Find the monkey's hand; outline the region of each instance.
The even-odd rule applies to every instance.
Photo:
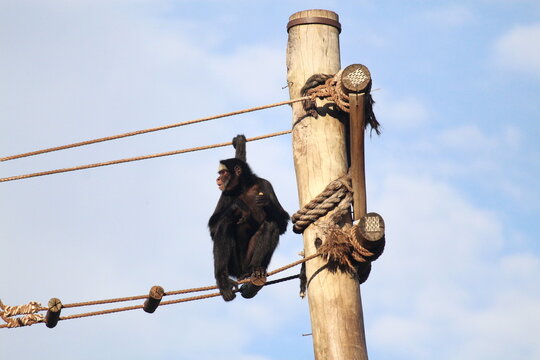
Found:
[[[247,216],[243,215],[245,216],[243,216],[238,220],[236,224],[238,224],[236,225],[242,224],[247,222]]]
[[[261,192],[259,192],[257,196],[256,194],[255,201],[258,206],[259,206],[263,207],[269,205],[270,201],[267,195]]]

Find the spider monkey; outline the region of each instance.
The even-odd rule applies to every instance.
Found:
[[[266,277],[266,271],[279,240],[279,236],[286,231],[289,215],[281,206],[270,182],[254,174],[246,162],[238,158],[232,158],[220,161],[218,172],[217,185],[222,192],[214,212],[210,218],[208,224],[213,244],[214,268],[216,283],[222,296],[225,301],[232,301],[236,296],[234,290],[238,284],[231,277],[239,280],[251,278],[251,282],[247,282],[240,287],[239,291],[244,298],[253,298],[264,284]]]

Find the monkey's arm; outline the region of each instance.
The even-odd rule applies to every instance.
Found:
[[[209,230],[210,228],[211,237],[214,238],[215,231],[218,224],[221,219],[225,216],[232,216],[231,202],[231,198],[221,195],[219,199],[213,214],[210,218],[208,224]]]
[[[274,221],[278,224],[279,232],[282,235],[286,230],[289,218],[289,214],[284,210],[279,201],[276,195],[270,182],[265,179],[260,178],[258,183],[260,192],[261,194],[258,195],[257,202],[263,206],[268,215],[270,219]]]

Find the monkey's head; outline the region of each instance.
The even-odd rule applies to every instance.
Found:
[[[253,174],[247,163],[239,159],[231,158],[232,159],[221,160],[218,169],[218,177],[216,180],[218,187],[222,192],[230,192],[242,187],[250,184]]]

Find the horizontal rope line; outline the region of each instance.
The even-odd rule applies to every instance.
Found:
[[[135,305],[133,306],[125,307],[92,312],[78,314],[60,317],[59,320],[68,320],[87,317],[110,314],[115,313],[139,309],[143,309],[144,305]],[[206,299],[208,298],[217,297],[222,295],[218,292],[213,293],[172,300],[160,302],[159,307],[162,306]],[[295,275],[267,282],[264,286],[271,285],[282,282],[294,279],[299,277],[299,275]],[[244,283],[249,281],[249,278],[244,281],[240,281],[239,284]],[[146,299],[149,296],[145,296]]]
[[[0,178],[0,182],[5,182],[30,178],[67,172],[112,165],[123,163],[155,158],[180,154],[191,152],[232,145],[232,142],[225,142],[227,143],[222,143],[191,148],[167,152],[130,158],[116,160],[105,162],[91,164],[72,167],[28,174],[15,176],[12,177]],[[254,141],[263,139],[287,134],[292,132],[292,129],[279,132],[250,138],[245,141]]]
[[[94,139],[55,147],[48,148],[0,158],[0,162],[52,152],[77,147],[128,137],[183,126],[217,119],[256,111],[289,104],[309,99],[309,96],[295,99],[251,108],[202,118],[152,128],[129,132],[121,134]]]
[[[132,310],[141,309],[145,306],[144,305],[135,305],[121,308],[117,308],[91,312],[65,316],[61,316],[58,320],[67,320],[95,316],[121,312]],[[119,302],[137,300],[147,299],[149,295],[139,295],[141,296],[136,296],[93,301],[65,304],[61,308],[70,308],[83,306],[96,305]],[[162,301],[158,306],[168,305],[198,300],[220,296],[219,292],[166,301]],[[267,275],[271,276],[295,266],[308,261],[320,255],[317,253],[269,272]],[[217,289],[217,286],[208,286],[204,287],[194,288],[174,291],[165,293],[164,296],[173,295]],[[294,279],[299,277],[299,275],[294,275],[283,278],[269,281],[263,286],[272,285],[278,283]],[[238,281],[238,284],[246,283],[250,281],[250,278]],[[39,309],[40,312],[48,310],[48,309],[44,307]],[[7,328],[7,324],[1,324],[0,328]]]

